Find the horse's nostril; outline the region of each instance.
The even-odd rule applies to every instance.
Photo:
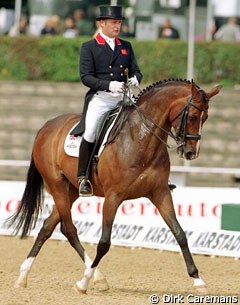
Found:
[[[185,157],[187,160],[191,160],[194,159],[194,155],[195,156],[193,152],[187,152],[186,154],[185,152]]]

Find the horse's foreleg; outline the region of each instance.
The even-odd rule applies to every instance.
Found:
[[[82,260],[85,264],[87,270],[91,269],[91,274],[87,275],[87,278],[90,280],[94,276],[94,282],[103,290],[109,289],[108,285],[106,280],[99,270],[95,270],[95,268],[90,268],[92,262],[81,243],[80,242],[77,232],[77,230],[73,223],[71,213],[71,205],[66,203],[70,202],[67,197],[63,187],[57,187],[56,191],[50,190],[54,198],[55,204],[61,219],[61,230],[68,240],[70,244],[76,251],[79,255]],[[77,285],[75,287],[78,291],[82,293],[86,293],[87,287],[89,281],[81,287]],[[61,192],[58,191],[61,190]]]
[[[181,249],[186,265],[189,276],[193,279],[193,285],[197,292],[206,293],[207,291],[205,282],[200,278],[198,270],[194,262],[191,254],[189,248],[185,232],[184,232],[177,219],[174,209],[170,192],[167,189],[166,195],[162,197],[160,201],[158,196],[158,201],[154,200],[153,201],[166,223],[169,227],[176,239]]]
[[[105,254],[109,251],[111,243],[111,236],[112,226],[119,204],[114,204],[113,201],[105,199],[103,209],[102,233],[102,234],[97,247],[97,253],[93,263],[90,264],[90,261],[84,272],[84,276],[81,280],[76,283],[76,289],[79,291],[86,291],[90,280],[94,273],[99,263]]]
[[[28,276],[30,272],[32,266],[41,248],[45,242],[51,235],[56,226],[59,222],[60,220],[59,215],[55,207],[54,207],[52,212],[50,216],[45,220],[41,229],[34,244],[27,257],[21,265],[20,269],[20,273],[18,278],[15,283],[15,287],[17,288],[22,287],[27,287],[27,284]]]

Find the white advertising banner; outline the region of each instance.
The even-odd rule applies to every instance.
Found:
[[[172,194],[177,217],[187,236],[190,248],[193,253],[200,253],[212,255],[222,255],[227,256],[240,257],[240,232],[229,231],[221,230],[221,205],[224,204],[240,203],[240,190],[236,188],[216,188],[194,187],[178,187]],[[138,199],[125,201],[119,208],[114,222],[112,234],[112,244],[134,247],[142,247],[176,251],[180,250],[172,234],[159,214],[157,210],[147,198],[140,198]],[[104,199],[99,197],[85,197],[83,198],[78,198],[73,205],[72,212],[73,219],[78,231],[81,242],[97,243],[101,234],[102,208]],[[0,234],[12,234],[14,228],[7,228],[5,221],[8,217],[12,215],[20,201],[25,186],[25,182],[0,181]],[[36,227],[32,232],[33,236],[37,234],[41,226],[44,219],[48,216],[52,209],[53,201],[51,197],[46,195],[42,213],[39,217]],[[64,239],[58,227],[53,234],[52,238]]]

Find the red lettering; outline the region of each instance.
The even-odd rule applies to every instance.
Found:
[[[205,203],[201,202],[203,203],[200,203],[200,216],[202,217],[206,217],[205,208]]]
[[[192,205],[188,205],[187,214],[189,216],[193,216],[192,213]]]
[[[181,217],[182,215],[183,217],[182,209],[182,205],[178,204],[180,205],[176,205],[176,211],[177,215]]]
[[[219,211],[220,205],[217,205],[213,207],[212,210],[212,214],[217,217],[220,217],[220,212]]]
[[[86,201],[82,201],[78,203],[77,208],[78,212],[81,214],[86,214],[90,212],[90,209],[89,208],[91,204],[89,204],[91,203]]]
[[[121,209],[123,214],[128,215],[133,215],[134,213],[134,208],[135,206],[133,202],[126,202],[122,205]]]
[[[96,206],[96,210],[97,214],[101,214],[102,212],[102,206],[103,206],[101,201],[99,201],[101,200],[97,201]]]
[[[141,202],[140,205],[140,215],[144,215],[146,212],[146,207],[149,207],[150,204],[152,207],[152,204],[148,202],[144,203],[145,202]]]
[[[7,212],[11,213],[16,211],[18,206],[20,205],[20,200],[15,199],[13,200],[9,200],[6,204],[6,208],[5,208]]]
[[[203,202],[202,202],[198,204],[189,204],[187,205],[183,204],[179,204],[175,205],[176,214],[180,217],[187,217],[185,216],[194,217],[192,216],[199,217],[207,217],[211,216],[220,217],[219,206],[219,205],[214,206],[212,207],[209,205]]]
[[[193,205],[189,204],[185,206],[181,204],[179,204],[176,206],[177,214],[180,217],[189,216],[193,216],[193,213],[192,206]],[[184,213],[184,206],[186,209],[186,213]]]
[[[159,215],[159,212],[157,208],[155,206],[154,211],[154,215]]]

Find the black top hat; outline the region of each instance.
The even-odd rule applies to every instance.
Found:
[[[120,6],[114,6],[104,5],[99,7],[100,9],[100,14],[97,18],[96,16],[96,20],[111,19],[119,19],[123,20],[126,18],[122,16],[122,7]]]

